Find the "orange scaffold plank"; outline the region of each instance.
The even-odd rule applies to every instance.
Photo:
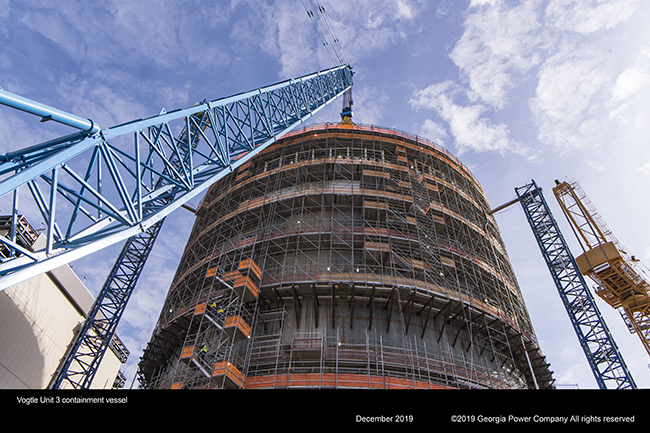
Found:
[[[220,378],[223,380],[223,384],[225,388],[243,388],[245,377],[234,365],[228,362],[219,362],[214,365],[212,376],[216,378]]]
[[[283,374],[248,377],[246,381],[245,389],[255,389],[285,387],[310,388],[316,387],[333,388],[366,388],[389,389],[453,389],[445,386],[422,381],[416,381],[409,379],[358,374],[311,373],[303,374]]]

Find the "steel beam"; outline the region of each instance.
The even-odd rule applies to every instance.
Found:
[[[41,122],[52,121],[79,129],[89,134],[95,134],[101,130],[91,119],[84,119],[74,115],[37,102],[12,93],[0,88],[0,104],[4,105],[41,117]]]

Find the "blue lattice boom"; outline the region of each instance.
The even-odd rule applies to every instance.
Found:
[[[0,197],[20,194],[20,204],[27,195],[36,205],[45,223],[46,246],[32,252],[17,243],[11,237],[0,240],[17,253],[0,263],[0,290],[148,230],[175,210],[202,194],[208,187],[265,148],[351,88],[353,75],[350,66],[342,65],[251,91],[169,112],[104,129],[92,125],[88,130],[0,156]],[[18,214],[19,208],[15,205],[11,213]]]

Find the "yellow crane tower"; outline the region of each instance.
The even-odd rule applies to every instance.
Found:
[[[634,256],[630,256],[610,231],[578,183],[574,181],[562,182],[555,180],[556,186],[553,191],[576,235],[585,253],[576,258],[576,262],[582,274],[591,278],[597,284],[596,292],[607,304],[618,310],[632,333],[637,333],[649,355],[650,353],[650,285],[637,268],[640,263]]]

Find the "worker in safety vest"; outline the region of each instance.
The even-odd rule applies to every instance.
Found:
[[[223,309],[221,307],[217,312],[217,305],[215,301],[214,301],[208,305],[208,312],[211,316],[215,317],[216,316],[220,313],[223,313]]]
[[[203,344],[199,351],[199,359],[200,361],[204,361],[204,360],[207,355],[207,345],[205,344]]]

